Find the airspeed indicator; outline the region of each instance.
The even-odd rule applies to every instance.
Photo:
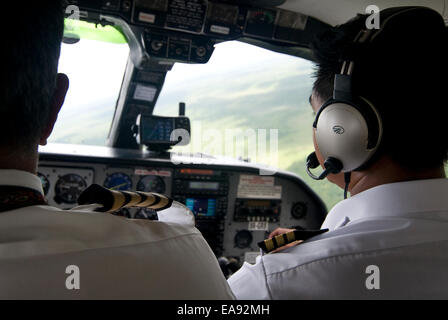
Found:
[[[104,182],[104,187],[108,188],[109,189],[123,191],[127,191],[132,189],[132,182],[131,178],[127,175],[123,173],[119,172],[115,173],[110,174],[112,175],[108,175]]]

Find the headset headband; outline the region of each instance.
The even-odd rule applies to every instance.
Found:
[[[391,19],[400,14],[413,10],[421,9],[421,7],[402,7],[398,8],[394,8],[390,9],[392,11],[383,10],[382,13],[383,17],[386,16],[382,21],[379,29],[363,29],[358,32],[355,37],[353,41],[354,44],[363,44],[367,42],[372,43],[375,38],[383,31],[386,25]],[[345,75],[351,75],[353,71],[353,63],[354,65],[353,59],[344,59],[343,62],[340,74]]]
[[[352,89],[351,78],[353,71],[354,67],[354,63],[353,58],[347,59],[344,58],[341,69],[340,73],[335,75],[334,85],[333,100],[345,100],[350,101],[352,98]],[[403,7],[399,8],[394,8],[390,11],[385,13],[386,17],[383,19],[379,29],[363,29],[358,32],[353,40],[352,44],[356,45],[358,44],[362,45],[366,43],[372,43],[375,38],[383,31],[386,25],[391,19],[400,14],[413,10],[419,9],[419,7]],[[383,15],[384,17],[384,10]]]

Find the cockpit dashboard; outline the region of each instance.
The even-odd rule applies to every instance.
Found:
[[[297,228],[315,229],[319,228],[326,214],[325,206],[319,197],[295,174],[280,171],[270,175],[259,175],[261,167],[241,161],[230,162],[211,157],[191,156],[188,160],[174,161],[168,154],[149,157],[147,153],[134,150],[99,147],[55,144],[42,147],[40,151],[40,162],[38,170],[49,204],[64,209],[76,207],[78,197],[86,187],[93,183],[117,190],[145,191],[164,194],[184,204],[194,213],[197,226],[217,257],[221,256],[234,258],[241,263],[245,261],[251,263],[260,252],[256,243],[265,239],[274,228],[293,226]],[[149,209],[121,209],[117,214],[125,218],[153,220],[157,219],[157,214]]]

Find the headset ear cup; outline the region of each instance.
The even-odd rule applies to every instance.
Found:
[[[381,142],[383,129],[381,117],[379,113],[376,109],[373,104],[366,99],[361,96],[354,105],[361,113],[366,121],[368,127],[369,133],[368,140],[368,144],[367,149],[378,149],[380,142]]]
[[[333,100],[325,104],[319,111],[315,121],[316,135],[316,142],[319,150],[325,159],[332,157],[341,161],[343,165],[342,170],[344,172],[356,170],[369,160],[375,152],[379,144],[377,140],[375,148],[369,148],[369,124],[365,114],[351,104],[345,102]],[[382,132],[381,127],[378,131]]]

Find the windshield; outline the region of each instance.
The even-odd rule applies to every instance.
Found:
[[[121,86],[129,53],[129,47],[120,33],[111,27],[107,28],[97,27],[100,31],[96,32],[86,28],[86,23],[84,23],[79,33],[82,38],[79,42],[72,44],[62,44],[58,71],[67,74],[70,80],[70,85],[65,102],[60,112],[49,142],[96,145],[104,146],[108,135]],[[102,41],[92,39],[101,39]]]
[[[344,196],[342,190],[328,182],[317,182],[308,177],[305,171],[305,160],[308,154],[313,151],[312,134],[313,113],[308,101],[313,83],[313,64],[306,60],[274,52],[240,42],[233,41],[218,44],[209,62],[203,65],[176,64],[168,74],[153,114],[172,116],[177,115],[179,102],[186,102],[186,115],[191,119],[192,131],[190,145],[185,147],[175,147],[173,151],[190,152],[199,152],[213,155],[244,159],[294,172],[303,178],[323,199],[329,209]],[[259,148],[261,141],[265,141],[266,152]],[[245,138],[237,140],[238,133]],[[254,144],[258,146],[254,149],[250,149]]]

